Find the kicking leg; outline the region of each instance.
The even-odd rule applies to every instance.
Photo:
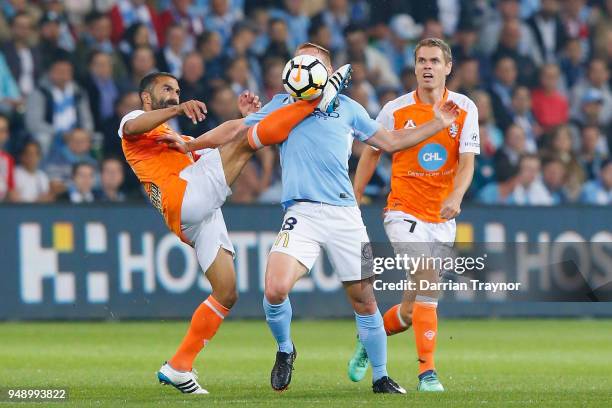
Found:
[[[265,146],[277,144],[281,143],[286,140],[292,129],[314,111],[317,106],[319,99],[311,101],[297,101],[281,108],[271,113],[253,127],[241,126],[236,137],[220,148],[220,152],[227,183],[229,186],[233,183],[246,163],[251,157],[255,151]]]

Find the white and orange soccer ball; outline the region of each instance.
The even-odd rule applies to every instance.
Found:
[[[320,96],[328,79],[328,72],[324,64],[318,58],[308,55],[301,55],[293,58],[287,62],[282,74],[282,80],[285,89],[292,97],[305,100],[311,100]]]

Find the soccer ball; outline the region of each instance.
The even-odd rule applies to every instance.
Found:
[[[286,64],[282,74],[282,80],[285,89],[292,97],[305,100],[311,100],[316,98],[321,95],[322,91],[328,80],[328,72],[324,64],[318,58],[308,55],[301,55],[293,58]]]

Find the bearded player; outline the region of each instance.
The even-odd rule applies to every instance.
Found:
[[[237,299],[235,274],[233,262],[234,249],[230,240],[220,208],[231,191],[229,187],[258,147],[279,143],[286,139],[291,129],[319,105],[324,108],[338,94],[334,88],[326,87],[321,98],[312,102],[300,101],[283,108],[258,125],[258,146],[250,139],[243,119],[231,120],[195,139],[184,137],[171,130],[167,122],[180,115],[185,115],[195,123],[205,120],[206,106],[198,101],[179,102],[180,91],[177,79],[169,73],[153,73],[142,79],[140,86],[142,109],[128,113],[121,121],[118,132],[125,157],[147,192],[151,202],[161,213],[169,229],[183,241],[194,248],[200,266],[211,284],[212,293],[194,312],[189,329],[173,357],[161,367],[157,375],[160,383],[172,385],[183,393],[206,394],[206,390],[201,387],[192,369],[193,361],[206,343],[212,339],[223,320]],[[260,108],[259,98],[247,92],[239,97],[239,107],[244,116]],[[190,151],[204,151],[199,158]]]
[[[353,192],[348,171],[348,160],[354,138],[389,151],[404,149],[432,136],[452,123],[459,111],[453,102],[437,105],[436,114],[416,128],[389,131],[372,119],[360,104],[341,94],[331,110],[320,110],[309,116],[293,129],[290,136],[280,146],[282,177],[282,205],[286,211],[281,230],[271,250],[266,268],[263,306],[268,325],[278,347],[270,378],[272,389],[283,392],[289,386],[297,353],[290,334],[292,311],[289,293],[297,281],[311,269],[319,254],[321,247],[325,249],[354,310],[357,329],[372,362],[372,388],[375,393],[405,393],[404,389],[389,377],[386,367],[386,352],[387,340],[383,326],[383,320],[376,303],[372,286],[372,276],[362,276],[361,263],[362,244],[369,240]],[[263,108],[245,119],[247,124],[257,127],[292,103],[288,94],[278,94]],[[327,50],[313,43],[305,43],[297,48],[296,55],[309,55],[317,58],[332,72],[330,55]],[[328,82],[342,89],[349,80],[350,66],[346,64],[331,75]]]
[[[391,188],[384,216],[384,226],[388,237],[397,252],[400,243],[419,249],[418,257],[423,248],[427,256],[433,256],[441,246],[453,246],[456,233],[455,217],[459,214],[463,197],[472,181],[475,156],[480,150],[477,108],[472,101],[464,95],[448,91],[445,86],[446,78],[451,72],[452,58],[449,46],[441,39],[429,38],[421,41],[415,49],[415,70],[418,89],[385,104],[376,120],[389,129],[400,129],[418,126],[434,117],[433,107],[441,101],[454,101],[460,109],[460,113],[452,125],[413,147],[393,154]],[[413,326],[419,365],[419,383],[417,389],[421,391],[444,391],[435,370],[434,357],[437,333],[437,307],[439,292],[431,290],[419,290],[421,280],[438,283],[440,270],[423,270],[412,271],[411,279],[416,282],[417,291],[405,291],[401,304],[396,305],[384,314],[384,325],[387,335],[397,334]],[[381,156],[381,150],[366,149],[360,159],[354,182],[355,194],[359,202]],[[349,376],[352,381],[362,380],[368,365],[368,354],[362,343],[358,341],[355,353],[349,364]]]

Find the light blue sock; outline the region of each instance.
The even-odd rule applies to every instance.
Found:
[[[378,309],[373,315],[360,315],[355,312],[355,315],[359,338],[365,348],[372,367],[372,381],[374,382],[383,377],[388,375],[386,367],[387,359],[387,336],[384,327],[383,319]]]
[[[264,295],[263,306],[266,317],[266,320],[271,331],[278,344],[279,351],[287,353],[291,353],[293,350],[293,344],[290,335],[290,327],[292,316],[292,309],[290,301],[288,297],[280,304],[274,305],[269,303]]]

